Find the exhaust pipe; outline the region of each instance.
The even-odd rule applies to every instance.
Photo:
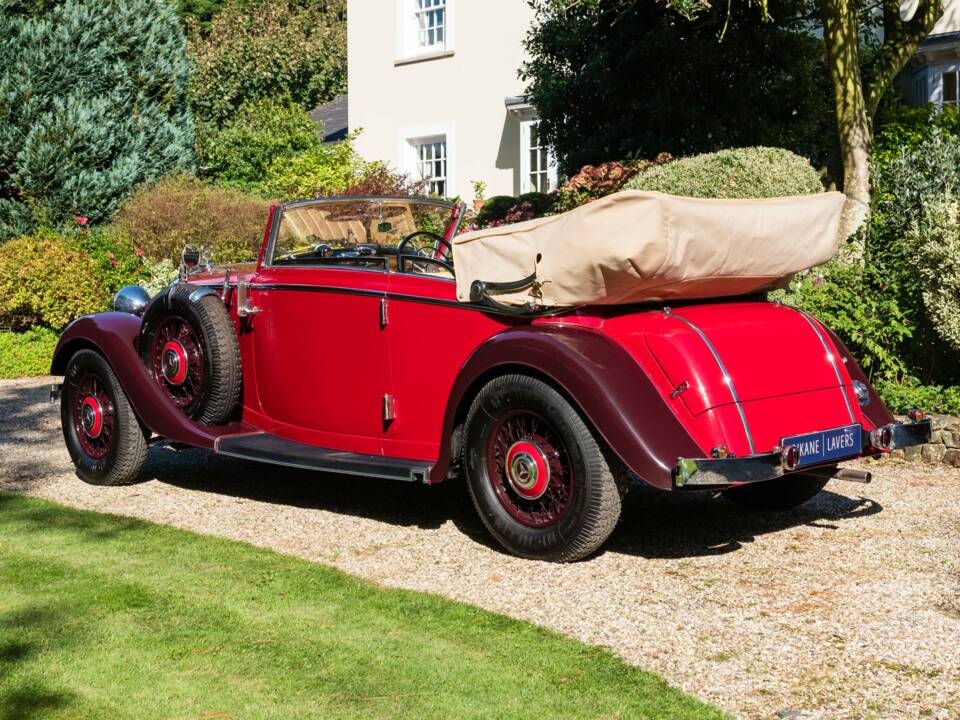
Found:
[[[827,478],[842,480],[866,484],[870,483],[873,475],[869,472],[855,469],[849,469],[845,468],[834,471],[826,468],[811,469],[806,474],[814,475]]]

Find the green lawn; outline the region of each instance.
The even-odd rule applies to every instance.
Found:
[[[719,718],[725,715],[669,687],[655,675],[625,665],[609,653],[491,613],[424,594],[383,589],[338,571],[242,544],[128,519],[69,509],[44,501],[0,492],[0,720],[44,718],[345,718],[349,717],[408,718]]]

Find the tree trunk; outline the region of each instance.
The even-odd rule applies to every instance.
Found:
[[[820,6],[828,64],[835,97],[835,104],[841,159],[844,171],[843,190],[847,197],[841,223],[841,238],[849,238],[862,226],[868,215],[870,202],[870,147],[872,140],[872,118],[866,103],[861,72],[858,32],[858,9],[851,0],[821,0]]]

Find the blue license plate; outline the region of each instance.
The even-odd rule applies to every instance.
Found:
[[[794,445],[799,449],[800,453],[799,467],[855,456],[861,452],[862,432],[860,423],[847,426],[783,438],[781,442],[781,446]]]

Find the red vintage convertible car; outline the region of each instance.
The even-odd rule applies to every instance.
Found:
[[[587,556],[603,544],[619,520],[622,496],[632,477],[664,491],[721,491],[743,507],[784,510],[808,500],[837,474],[867,482],[867,473],[837,470],[837,462],[927,440],[930,421],[896,424],[841,341],[812,316],[757,294],[706,300],[554,308],[500,303],[496,296],[531,284],[473,282],[470,299],[459,298],[451,248],[464,212],[460,204],[412,198],[355,198],[296,202],[272,209],[257,264],[216,269],[186,251],[182,278],[152,298],[139,287],[124,288],[115,299],[115,311],[78,318],[62,333],[51,372],[66,377],[52,392],[61,399],[62,432],[79,477],[92,484],[115,485],[137,481],[152,439],[285,466],[432,484],[462,474],[485,527],[508,551],[532,558],[567,562]]]

